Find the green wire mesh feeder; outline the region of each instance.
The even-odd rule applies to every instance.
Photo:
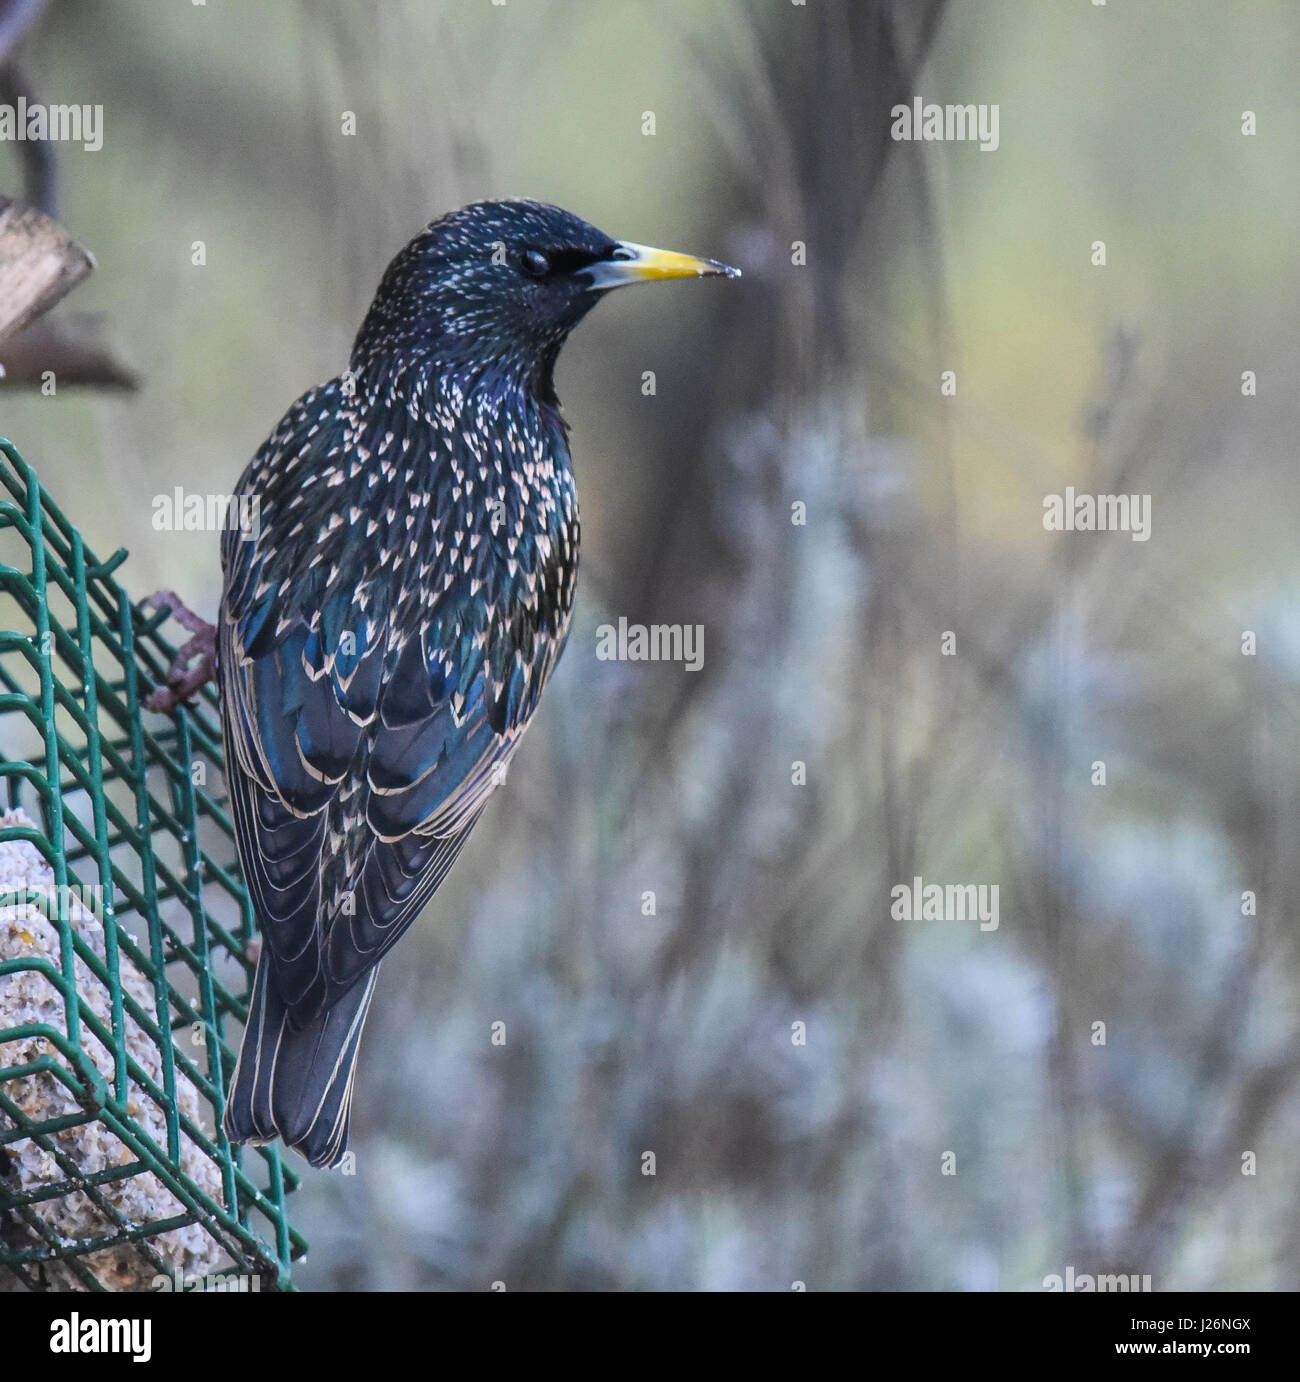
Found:
[[[141,615],[114,577],[127,553],[98,562],[11,445],[0,440],[0,1270],[0,1289],[288,1288],[291,1261],[306,1250],[286,1219],[285,1196],[297,1183],[275,1148],[231,1149],[219,1121],[251,981],[254,920],[239,874],[225,799],[206,784],[223,780],[219,721],[210,687],[198,707],[164,717],[142,711],[142,701],[164,678],[175,650],[155,631],[165,614]]]

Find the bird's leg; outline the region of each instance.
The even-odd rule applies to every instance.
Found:
[[[186,704],[205,683],[215,678],[216,627],[188,609],[173,591],[159,591],[141,603],[143,609],[164,609],[194,636],[179,649],[169,668],[167,686],[155,689],[143,702],[148,710],[169,713],[182,704]]]

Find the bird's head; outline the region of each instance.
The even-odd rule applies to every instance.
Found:
[[[528,381],[544,395],[550,394],[553,361],[568,334],[607,290],[637,282],[709,275],[739,276],[739,271],[713,261],[616,240],[571,213],[533,200],[477,202],[432,222],[390,263],[353,349],[353,369],[387,358],[428,358],[459,376],[497,375]]]

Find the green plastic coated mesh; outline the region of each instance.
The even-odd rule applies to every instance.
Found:
[[[156,630],[166,615],[137,611],[116,579],[126,551],[100,562],[11,445],[0,444],[0,1289],[152,1289],[203,1284],[223,1289],[288,1289],[291,1263],[306,1247],[286,1220],[286,1194],[297,1184],[275,1147],[233,1150],[220,1130],[220,1116],[251,981],[255,924],[238,869],[225,799],[219,719],[210,687],[193,707],[165,717],[142,710],[142,702],[163,679],[175,650]]]

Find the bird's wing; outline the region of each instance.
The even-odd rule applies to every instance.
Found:
[[[219,666],[231,796],[241,857],[279,991],[295,1016],[305,1019],[333,1001],[376,964],[430,898],[452,864],[520,739],[565,639],[568,611],[551,598],[565,577],[543,573],[533,592],[493,588],[504,577],[487,554],[470,564],[444,533],[395,571],[392,522],[375,527],[345,499],[342,514],[330,479],[374,453],[352,434],[334,384],[302,398],[249,467],[240,491],[259,495],[259,521],[250,537],[229,529],[222,544],[225,581],[219,641]]]

